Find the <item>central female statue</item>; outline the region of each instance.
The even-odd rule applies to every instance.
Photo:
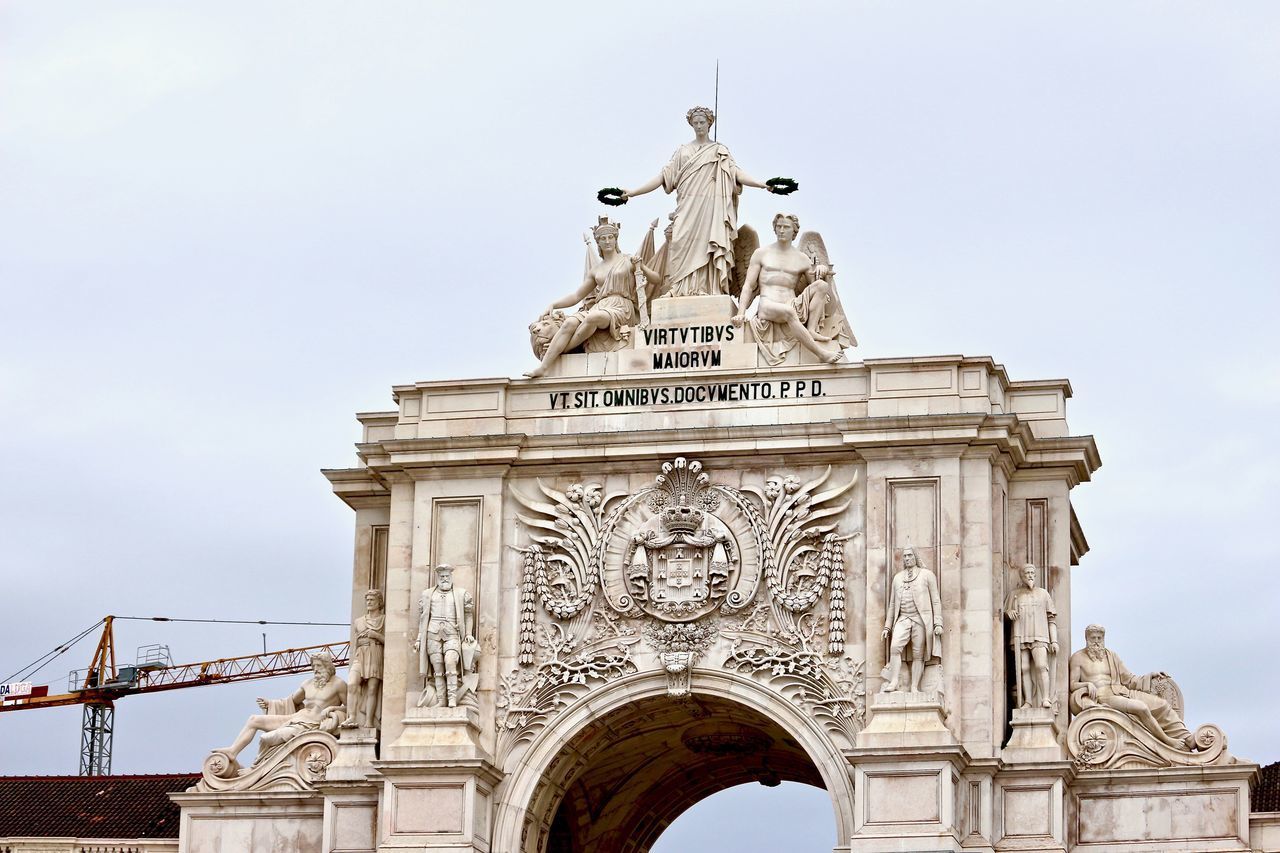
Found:
[[[737,201],[743,185],[774,191],[762,182],[748,175],[737,166],[726,146],[710,139],[708,134],[715,119],[714,113],[706,107],[696,106],[687,112],[686,119],[695,131],[695,139],[680,146],[658,176],[634,189],[622,191],[622,199],[643,195],[660,187],[667,193],[676,192],[677,204],[666,260],[665,278],[670,284],[667,297],[729,294],[730,272],[734,262],[733,243],[737,233]]]

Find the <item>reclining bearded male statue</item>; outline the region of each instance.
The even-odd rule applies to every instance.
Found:
[[[1069,686],[1072,712],[1078,715],[1096,705],[1103,705],[1121,712],[1139,724],[1164,744],[1179,750],[1194,751],[1197,747],[1196,741],[1178,712],[1169,701],[1144,689],[1159,680],[1168,680],[1167,674],[1159,672],[1140,678],[1128,671],[1117,655],[1104,646],[1105,630],[1101,625],[1090,625],[1085,629],[1086,647],[1070,657],[1070,681]]]
[[[273,749],[309,731],[323,731],[333,735],[345,718],[344,702],[348,691],[347,684],[337,676],[332,658],[328,654],[321,653],[310,656],[313,677],[304,682],[294,693],[284,699],[270,700],[259,698],[257,703],[264,714],[251,716],[231,746],[213,751],[226,755],[232,768],[241,751],[250,743],[257,732],[262,732],[256,764]]]

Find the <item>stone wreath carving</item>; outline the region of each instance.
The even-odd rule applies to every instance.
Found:
[[[866,718],[864,662],[842,657],[834,666],[825,662],[820,643],[814,640],[819,624],[814,614],[806,614],[798,620],[797,630],[790,642],[750,629],[724,632],[732,641],[732,646],[722,665],[724,669],[751,676],[764,681],[811,717],[822,723],[830,733],[850,748],[855,745],[855,736],[865,726]]]
[[[504,753],[516,744],[530,738],[543,728],[555,713],[595,686],[638,671],[630,650],[640,640],[613,625],[616,632],[601,639],[614,641],[611,646],[589,650],[573,651],[573,639],[559,623],[541,626],[537,644],[544,650],[545,659],[534,668],[521,668],[503,677],[499,685],[497,701],[500,752]]]
[[[314,783],[324,780],[327,769],[336,754],[337,740],[332,734],[318,730],[305,733],[268,752],[248,770],[244,771],[225,752],[215,751],[204,760],[201,779],[189,790],[199,792],[254,791],[314,791]]]

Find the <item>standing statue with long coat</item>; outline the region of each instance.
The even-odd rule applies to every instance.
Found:
[[[903,653],[909,650],[911,656],[910,677],[910,692],[920,692],[925,665],[933,658],[940,655],[939,640],[943,634],[942,613],[936,576],[921,564],[920,558],[913,548],[907,546],[902,553],[903,568],[893,579],[882,637],[890,640],[889,661],[889,676],[880,692],[895,692],[902,689],[901,676]]]

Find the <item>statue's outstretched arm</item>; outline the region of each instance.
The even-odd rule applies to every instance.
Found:
[[[772,189],[762,181],[756,179],[748,174],[739,167],[735,167],[735,178],[738,183],[743,186],[758,188],[762,188],[772,192]]]
[[[621,198],[626,199],[643,195],[653,191],[662,185],[662,174],[659,175],[632,190],[624,190]]]

